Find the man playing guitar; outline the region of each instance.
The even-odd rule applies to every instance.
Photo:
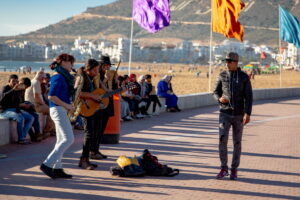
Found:
[[[101,101],[101,96],[92,92],[97,88],[92,80],[98,75],[99,67],[99,62],[93,59],[89,59],[86,63],[85,66],[78,69],[75,85],[75,88],[81,90],[79,97],[81,101],[80,105],[84,106],[86,101],[90,99],[97,102]],[[90,163],[89,158],[92,147],[96,145],[98,136],[98,132],[101,128],[99,121],[99,112],[95,112],[90,116],[82,116],[83,121],[84,125],[84,134],[83,149],[79,164],[79,168],[80,167],[84,169],[93,170],[97,165]]]

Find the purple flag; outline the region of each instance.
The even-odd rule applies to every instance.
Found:
[[[170,17],[169,0],[133,0],[133,19],[143,28],[147,30],[152,33],[154,33],[160,30],[164,27],[169,26],[170,22]]]

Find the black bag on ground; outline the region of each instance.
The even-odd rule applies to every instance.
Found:
[[[155,176],[167,176],[171,177],[179,174],[179,170],[177,169],[173,169],[167,166],[168,165],[163,165],[160,163],[158,161],[157,157],[152,155],[149,151],[148,149],[145,149],[142,156],[142,159],[139,159],[140,164],[143,169],[144,170],[146,175]]]

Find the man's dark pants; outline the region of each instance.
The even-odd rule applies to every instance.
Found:
[[[233,141],[234,149],[233,153],[231,169],[236,170],[238,167],[240,162],[241,150],[241,146],[243,127],[243,116],[241,115],[236,116],[223,113],[220,113],[219,118],[219,154],[221,162],[221,168],[224,169],[228,169],[228,164],[227,166],[228,159],[228,155],[227,146],[229,134],[230,127],[232,126]]]

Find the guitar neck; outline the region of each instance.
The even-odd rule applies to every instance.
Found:
[[[103,98],[109,97],[122,91],[122,88],[118,88],[120,89],[117,89],[113,91],[105,93],[102,97]]]

